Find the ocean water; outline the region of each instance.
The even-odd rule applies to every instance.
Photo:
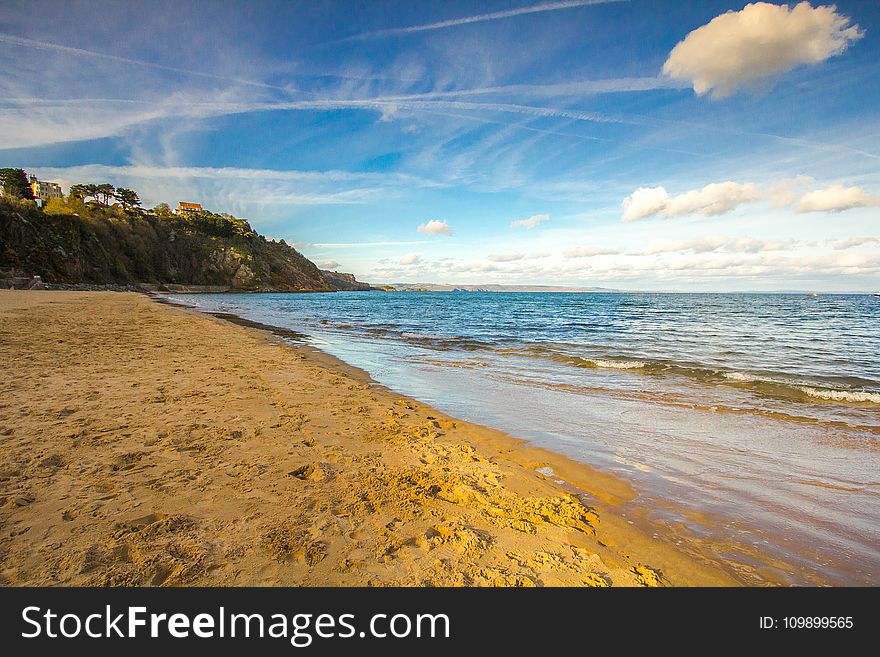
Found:
[[[744,583],[880,585],[880,297],[865,295],[522,293],[372,293],[232,295],[177,295],[176,300],[206,311],[233,313],[263,323],[298,330],[320,348],[368,371],[375,380],[460,418],[491,426],[625,478],[639,494],[624,515],[693,551],[713,550]]]

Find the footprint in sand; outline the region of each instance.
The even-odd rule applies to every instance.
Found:
[[[289,472],[288,476],[305,481],[320,481],[325,479],[327,474],[320,464],[306,464],[295,469]]]

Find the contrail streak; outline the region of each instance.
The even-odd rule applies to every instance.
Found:
[[[34,40],[0,33],[0,42],[19,46],[50,50],[67,54],[90,57],[120,63],[145,67],[188,75],[264,88],[279,90],[287,92],[300,90],[287,87],[282,87],[247,79],[230,77],[204,72],[180,68],[142,60],[134,59],[48,42]]]
[[[584,6],[606,4],[629,0],[569,0],[558,2],[550,2],[507,10],[453,19],[426,24],[397,28],[393,28],[369,32],[342,39],[341,41],[357,40],[435,30],[444,29],[461,25],[504,19],[522,15],[575,8]]]

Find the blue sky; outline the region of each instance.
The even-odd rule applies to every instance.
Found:
[[[138,190],[147,205],[188,200],[247,218],[261,233],[291,242],[321,266],[348,271],[369,282],[412,282],[574,284],[636,289],[727,290],[874,290],[880,288],[880,5],[872,0],[794,4],[661,0],[510,2],[145,2],[11,2],[0,7],[0,161],[60,182],[108,181]]]

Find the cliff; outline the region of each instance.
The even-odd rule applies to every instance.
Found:
[[[325,270],[321,270],[321,272],[327,282],[337,291],[368,291],[373,289],[370,285],[356,280],[355,276],[351,274]]]
[[[283,241],[268,240],[255,232],[245,220],[206,212],[190,217],[144,211],[128,211],[74,200],[51,202],[44,211],[27,202],[0,199],[0,270],[12,275],[40,276],[46,284],[134,285],[141,284],[184,286],[205,286],[242,291],[333,291],[337,289],[312,262]]]

